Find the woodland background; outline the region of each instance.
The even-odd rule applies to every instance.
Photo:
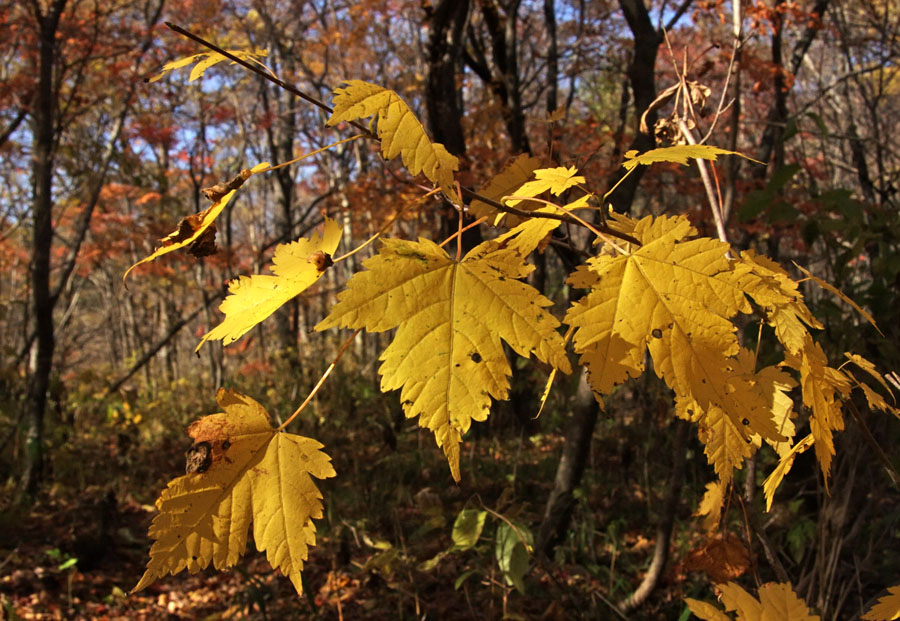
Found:
[[[275,245],[310,233],[327,216],[341,220],[345,251],[368,237],[403,207],[392,236],[441,240],[456,230],[455,214],[438,200],[421,202],[422,186],[377,155],[377,145],[358,140],[251,180],[219,218],[219,254],[200,260],[178,253],[137,269],[124,289],[121,276],[183,217],[207,207],[200,190],[263,161],[283,162],[344,137],[324,125],[325,113],[239,67],[220,64],[191,85],[184,69],[150,85],[144,81],[168,61],[204,50],[161,24],[168,20],[228,49],[266,49],[266,64],[281,78],[327,103],[343,79],[364,79],[397,91],[426,123],[431,138],[462,158],[461,182],[478,187],[518,153],[533,153],[549,165],[575,165],[599,194],[616,184],[624,152],[661,146],[672,132],[672,103],[654,109],[647,118],[657,137],[638,131],[641,114],[682,74],[712,90],[694,137],[769,164],[725,157],[715,165],[732,245],[761,251],[788,267],[795,260],[872,312],[884,338],[838,299],[810,289],[806,300],[825,326],[821,339],[831,360],[855,350],[886,372],[900,368],[900,229],[898,225],[900,4],[891,0],[742,1],[544,0],[1,0],[0,22],[0,604],[7,618],[286,618],[614,618],[612,607],[641,586],[653,558],[665,564],[633,618],[675,619],[684,614],[683,596],[709,600],[711,583],[737,579],[748,588],[786,573],[800,596],[826,619],[854,619],[900,575],[900,496],[854,421],[838,438],[829,496],[810,454],[802,455],[766,514],[757,487],[778,459],[767,451],[736,474],[740,496],[717,533],[707,534],[692,514],[713,474],[693,433],[673,420],[669,391],[649,375],[621,387],[602,412],[577,378],[558,380],[542,417],[535,419],[546,370],[519,359],[511,395],[466,440],[463,483],[456,487],[432,438],[403,417],[397,396],[378,391],[377,359],[388,337],[360,335],[292,432],[317,438],[333,458],[338,477],[321,484],[327,508],[304,577],[308,585],[302,598],[257,555],[249,554],[234,571],[173,577],[128,597],[145,564],[154,497],[183,468],[187,423],[215,410],[215,389],[230,386],[262,402],[273,415],[287,416],[307,394],[347,335],[311,332],[362,258],[341,262],[315,286],[229,348],[211,342],[194,355],[198,337],[218,323],[227,280],[263,269]],[[614,208],[632,215],[687,214],[703,235],[717,236],[698,169],[663,164],[633,175],[611,195]],[[524,595],[503,582],[496,567],[491,523],[480,546],[426,563],[447,547],[458,511],[483,506],[527,525],[536,535],[536,553]],[[536,260],[532,283],[554,301],[557,316],[578,293],[562,280],[583,258],[550,245]],[[866,424],[896,466],[897,424],[863,408]]]

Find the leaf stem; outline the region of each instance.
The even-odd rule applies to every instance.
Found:
[[[464,232],[479,225],[483,223],[487,220],[488,216],[483,216],[477,220],[467,225],[461,229],[456,233],[453,234],[439,244],[440,248],[444,246],[459,236]]]
[[[332,143],[314,151],[305,154],[286,162],[281,163],[259,171],[253,174],[258,174],[272,171],[292,164],[325,151],[333,147],[361,138],[366,137],[364,134],[355,134],[355,135]]]
[[[310,393],[307,397],[288,419],[283,422],[276,430],[277,433],[283,430],[301,413],[316,394],[335,367],[338,362],[349,346],[363,328],[359,328],[344,342],[335,358],[330,364]]]

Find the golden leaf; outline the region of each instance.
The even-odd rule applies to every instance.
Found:
[[[218,308],[227,316],[222,322],[203,336],[195,351],[199,350],[207,340],[223,340],[223,346],[231,344],[269,316],[285,303],[296,296],[316,282],[331,264],[331,256],[337,248],[341,235],[341,228],[336,221],[326,218],[323,233],[278,246],[275,251],[271,268],[274,275],[258,275],[238,277],[229,284],[229,295]]]
[[[431,142],[422,125],[404,101],[395,92],[374,84],[359,80],[349,80],[346,87],[336,89],[333,104],[334,110],[326,124],[333,126],[341,122],[352,121],[377,114],[377,134],[381,141],[382,153],[387,161],[400,155],[404,166],[414,175],[421,173],[440,188],[453,202],[457,200],[454,184],[454,172],[460,167],[458,158],[450,154],[442,144]]]
[[[767,323],[774,328],[776,335],[789,353],[798,354],[804,345],[809,334],[807,326],[818,329],[824,328],[814,316],[804,302],[797,283],[777,264],[767,257],[758,255],[752,251],[745,251],[741,253],[742,266],[750,269],[744,281],[747,293],[762,307],[767,319]]]
[[[807,605],[793,591],[790,583],[766,583],[759,587],[759,601],[734,582],[716,585],[721,594],[720,599],[726,611],[735,612],[737,620],[758,621],[819,621],[819,617],[811,614]],[[711,605],[694,606],[705,602],[685,599],[691,611],[700,618],[715,621],[729,620],[730,617]]]
[[[592,388],[605,395],[617,384],[643,372],[643,350],[649,347],[656,371],[678,395],[691,395],[703,409],[710,403],[730,406],[738,395],[729,397],[722,382],[734,371],[730,360],[739,350],[734,326],[730,319],[739,312],[747,313],[751,310],[738,278],[726,256],[728,245],[708,238],[685,240],[694,230],[685,218],[647,218],[639,222],[633,232],[643,245],[630,254],[597,256],[589,260],[590,269],[598,276],[591,293],[569,309],[565,322],[576,327],[575,350],[590,370]],[[771,413],[747,412],[751,429],[770,439],[781,438],[771,419]],[[728,412],[737,422],[744,418]]]
[[[827,365],[827,357],[819,344],[812,341],[811,336],[807,336],[806,341],[799,356],[787,355],[783,364],[800,371],[803,404],[811,410],[810,426],[814,440],[815,452],[827,486],[831,462],[834,452],[833,431],[843,430],[844,423],[841,411],[843,397],[848,396],[852,387],[849,378],[843,373]]]
[[[333,327],[365,328],[372,333],[397,328],[396,336],[381,356],[382,391],[401,389],[401,399],[407,417],[419,417],[419,425],[434,432],[438,446],[444,448],[453,477],[459,481],[459,454],[461,438],[473,422],[486,420],[492,399],[503,399],[508,395],[510,367],[500,339],[522,357],[532,355],[567,373],[571,372],[562,337],[556,330],[560,323],[544,309],[552,303],[530,286],[517,280],[534,269],[524,263],[522,253],[530,248],[516,244],[517,233],[529,230],[524,224],[499,242],[494,239],[478,246],[457,263],[444,250],[429,240],[414,242],[386,238],[379,253],[364,263],[366,270],[353,275],[328,317],[315,328],[321,330]]]
[[[880,598],[878,602],[860,618],[866,621],[891,621],[900,618],[900,585],[896,585],[888,588],[888,594]]]
[[[690,159],[704,159],[715,161],[719,155],[736,155],[757,163],[761,163],[738,152],[731,151],[708,145],[691,145],[687,144],[654,149],[639,155],[635,149],[625,153],[625,161],[622,166],[630,171],[640,165],[648,165],[661,162],[669,162],[687,165]]]
[[[577,171],[574,167],[559,167],[551,169],[539,169],[534,171],[535,180],[525,183],[515,191],[513,195],[521,197],[535,197],[549,190],[553,194],[558,196],[566,190],[579,184],[585,183],[585,177],[577,175]],[[522,202],[522,199],[510,199],[506,203],[511,206],[515,206]]]
[[[186,569],[193,574],[213,563],[218,570],[234,565],[244,552],[249,527],[252,521],[254,540],[258,549],[266,552],[268,561],[290,578],[299,594],[302,590],[300,572],[308,554],[308,547],[315,544],[315,526],[311,520],[322,517],[321,495],[312,479],[336,476],[329,457],[321,451],[322,445],[313,439],[276,431],[271,425],[269,415],[262,406],[250,398],[221,388],[216,398],[224,412],[200,418],[187,429],[197,445],[205,445],[209,457],[191,473],[172,480],[155,503],[160,512],[153,520],[149,532],[153,542],[146,571],[132,592],[139,591],[159,578]]]
[[[217,52],[211,51],[196,54],[167,63],[163,67],[160,73],[145,81],[152,83],[159,80],[172,71],[196,63],[191,72],[188,81],[192,82],[203,76],[206,70],[219,63],[230,59]],[[267,56],[267,50],[260,49],[254,51],[232,50],[226,50],[232,55],[249,62],[254,62],[268,70],[264,64],[258,60]],[[233,60],[229,64],[235,64]]]
[[[704,529],[709,532],[714,531],[718,528],[724,503],[724,496],[727,486],[721,480],[706,483],[706,491],[697,509],[693,515],[696,517],[704,517],[702,524]]]
[[[766,500],[766,512],[770,511],[774,496],[774,494],[784,477],[791,469],[796,456],[806,451],[815,441],[813,435],[809,434],[790,449],[788,453],[781,457],[778,465],[764,482],[763,487],[764,493]]]
[[[485,185],[478,190],[479,194],[499,202],[504,196],[515,194],[518,189],[532,177],[532,173],[540,166],[541,159],[525,154],[521,154]],[[497,216],[496,224],[502,215],[507,225],[514,226],[520,222],[520,217],[500,212],[495,208],[480,200],[473,200],[469,207],[470,213],[477,218],[485,216]],[[532,211],[542,205],[536,202],[523,202],[516,207],[521,210]]]

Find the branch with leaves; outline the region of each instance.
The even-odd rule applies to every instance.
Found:
[[[829,362],[812,331],[823,327],[806,305],[798,283],[778,264],[751,251],[738,252],[725,241],[701,237],[685,216],[631,218],[610,212],[600,227],[576,215],[579,210],[596,210],[596,197],[575,167],[541,168],[538,159],[523,155],[476,191],[456,187],[457,160],[441,144],[432,142],[412,110],[395,92],[367,82],[350,81],[334,91],[333,107],[311,100],[329,113],[328,126],[349,123],[380,144],[384,160],[398,159],[411,175],[422,175],[461,212],[458,239],[463,231],[461,196],[470,200],[469,211],[482,221],[511,228],[465,253],[452,256],[433,240],[410,241],[382,236],[391,223],[361,246],[334,260],[342,232],[334,220],[326,219],[321,233],[276,246],[270,274],[234,279],[220,308],[226,319],[201,338],[231,344],[320,279],[329,268],[381,236],[381,246],[349,280],[317,330],[347,328],[372,332],[397,331],[380,358],[381,390],[399,390],[404,413],[432,433],[446,457],[453,480],[461,480],[460,446],[472,423],[487,420],[493,401],[507,398],[512,370],[503,343],[521,357],[535,357],[551,373],[573,371],[560,328],[565,323],[580,364],[587,368],[591,389],[600,404],[617,386],[644,373],[648,353],[653,370],[674,393],[676,416],[693,423],[719,481],[704,505],[713,514],[735,472],[767,442],[781,460],[763,487],[769,505],[796,455],[812,446],[827,486],[834,449],[834,433],[844,429],[842,409],[854,389],[860,390],[872,408],[898,414],[877,390]],[[299,573],[315,534],[312,520],[321,516],[321,496],[311,479],[335,476],[318,442],[273,428],[263,407],[241,394],[221,390],[217,397],[223,412],[199,420],[187,430],[193,441],[186,475],[171,482],[156,504],[161,511],[151,527],[151,561],[137,589],[170,572],[233,565],[243,549],[251,520],[258,545],[300,590]],[[594,234],[594,255],[567,277],[569,285],[589,292],[569,307],[561,321],[548,311],[552,302],[523,280],[535,269],[527,260],[563,222],[583,227]],[[208,191],[213,206],[184,220],[159,249],[127,270],[198,242],[208,251],[215,218],[248,178],[273,168],[263,163]],[[737,153],[707,145],[693,144],[625,154],[625,173],[659,162],[686,163]],[[760,368],[755,353],[743,346],[737,332],[742,317],[760,316],[783,352],[780,363]],[[229,58],[299,95],[246,54],[224,51],[174,26],[219,56],[197,55],[166,67],[174,68]],[[792,393],[796,388],[809,415],[809,433],[799,443]],[[866,359],[851,354],[848,358],[893,398],[887,382]],[[795,606],[788,591],[778,585],[760,589],[761,607],[774,598]],[[708,604],[690,603],[696,614],[714,615]],[[842,294],[806,272],[808,277],[833,293]],[[313,395],[337,363],[337,358],[313,390]],[[371,128],[358,121],[372,117]]]

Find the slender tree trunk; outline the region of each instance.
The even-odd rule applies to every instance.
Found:
[[[599,406],[591,391],[586,379],[586,371],[580,377],[572,409],[572,418],[569,423],[562,455],[559,462],[552,490],[545,507],[542,523],[539,528],[537,547],[539,552],[548,555],[563,536],[568,528],[574,504],[573,491],[581,480],[590,452],[591,442],[599,411]]]
[[[655,79],[655,65],[658,48],[662,40],[660,34],[653,25],[644,0],[618,0],[633,36],[633,50],[627,73],[633,97],[635,113],[637,120],[656,98]],[[645,167],[640,167],[618,186],[608,199],[616,211],[626,214],[630,209]],[[655,147],[655,136],[636,131],[628,150],[647,151]],[[617,170],[609,180],[611,188],[621,179],[623,171]],[[653,113],[646,119],[651,128],[657,116]]]
[[[656,535],[656,541],[650,566],[638,588],[617,606],[624,613],[629,613],[644,604],[658,584],[668,560],[672,532],[683,480],[686,445],[690,424],[676,418],[670,427],[674,436],[673,445],[672,466],[665,496],[662,501],[662,509]]]
[[[34,496],[41,482],[44,468],[44,421],[48,390],[52,371],[55,342],[50,274],[53,231],[52,214],[52,185],[53,177],[56,93],[54,74],[57,50],[56,33],[66,0],[54,0],[44,13],[39,1],[34,0],[32,5],[38,25],[39,41],[38,89],[33,119],[34,150],[32,176],[33,186],[33,236],[31,276],[36,338],[34,353],[31,359],[31,379],[25,407],[25,437],[19,493],[20,499]]]

